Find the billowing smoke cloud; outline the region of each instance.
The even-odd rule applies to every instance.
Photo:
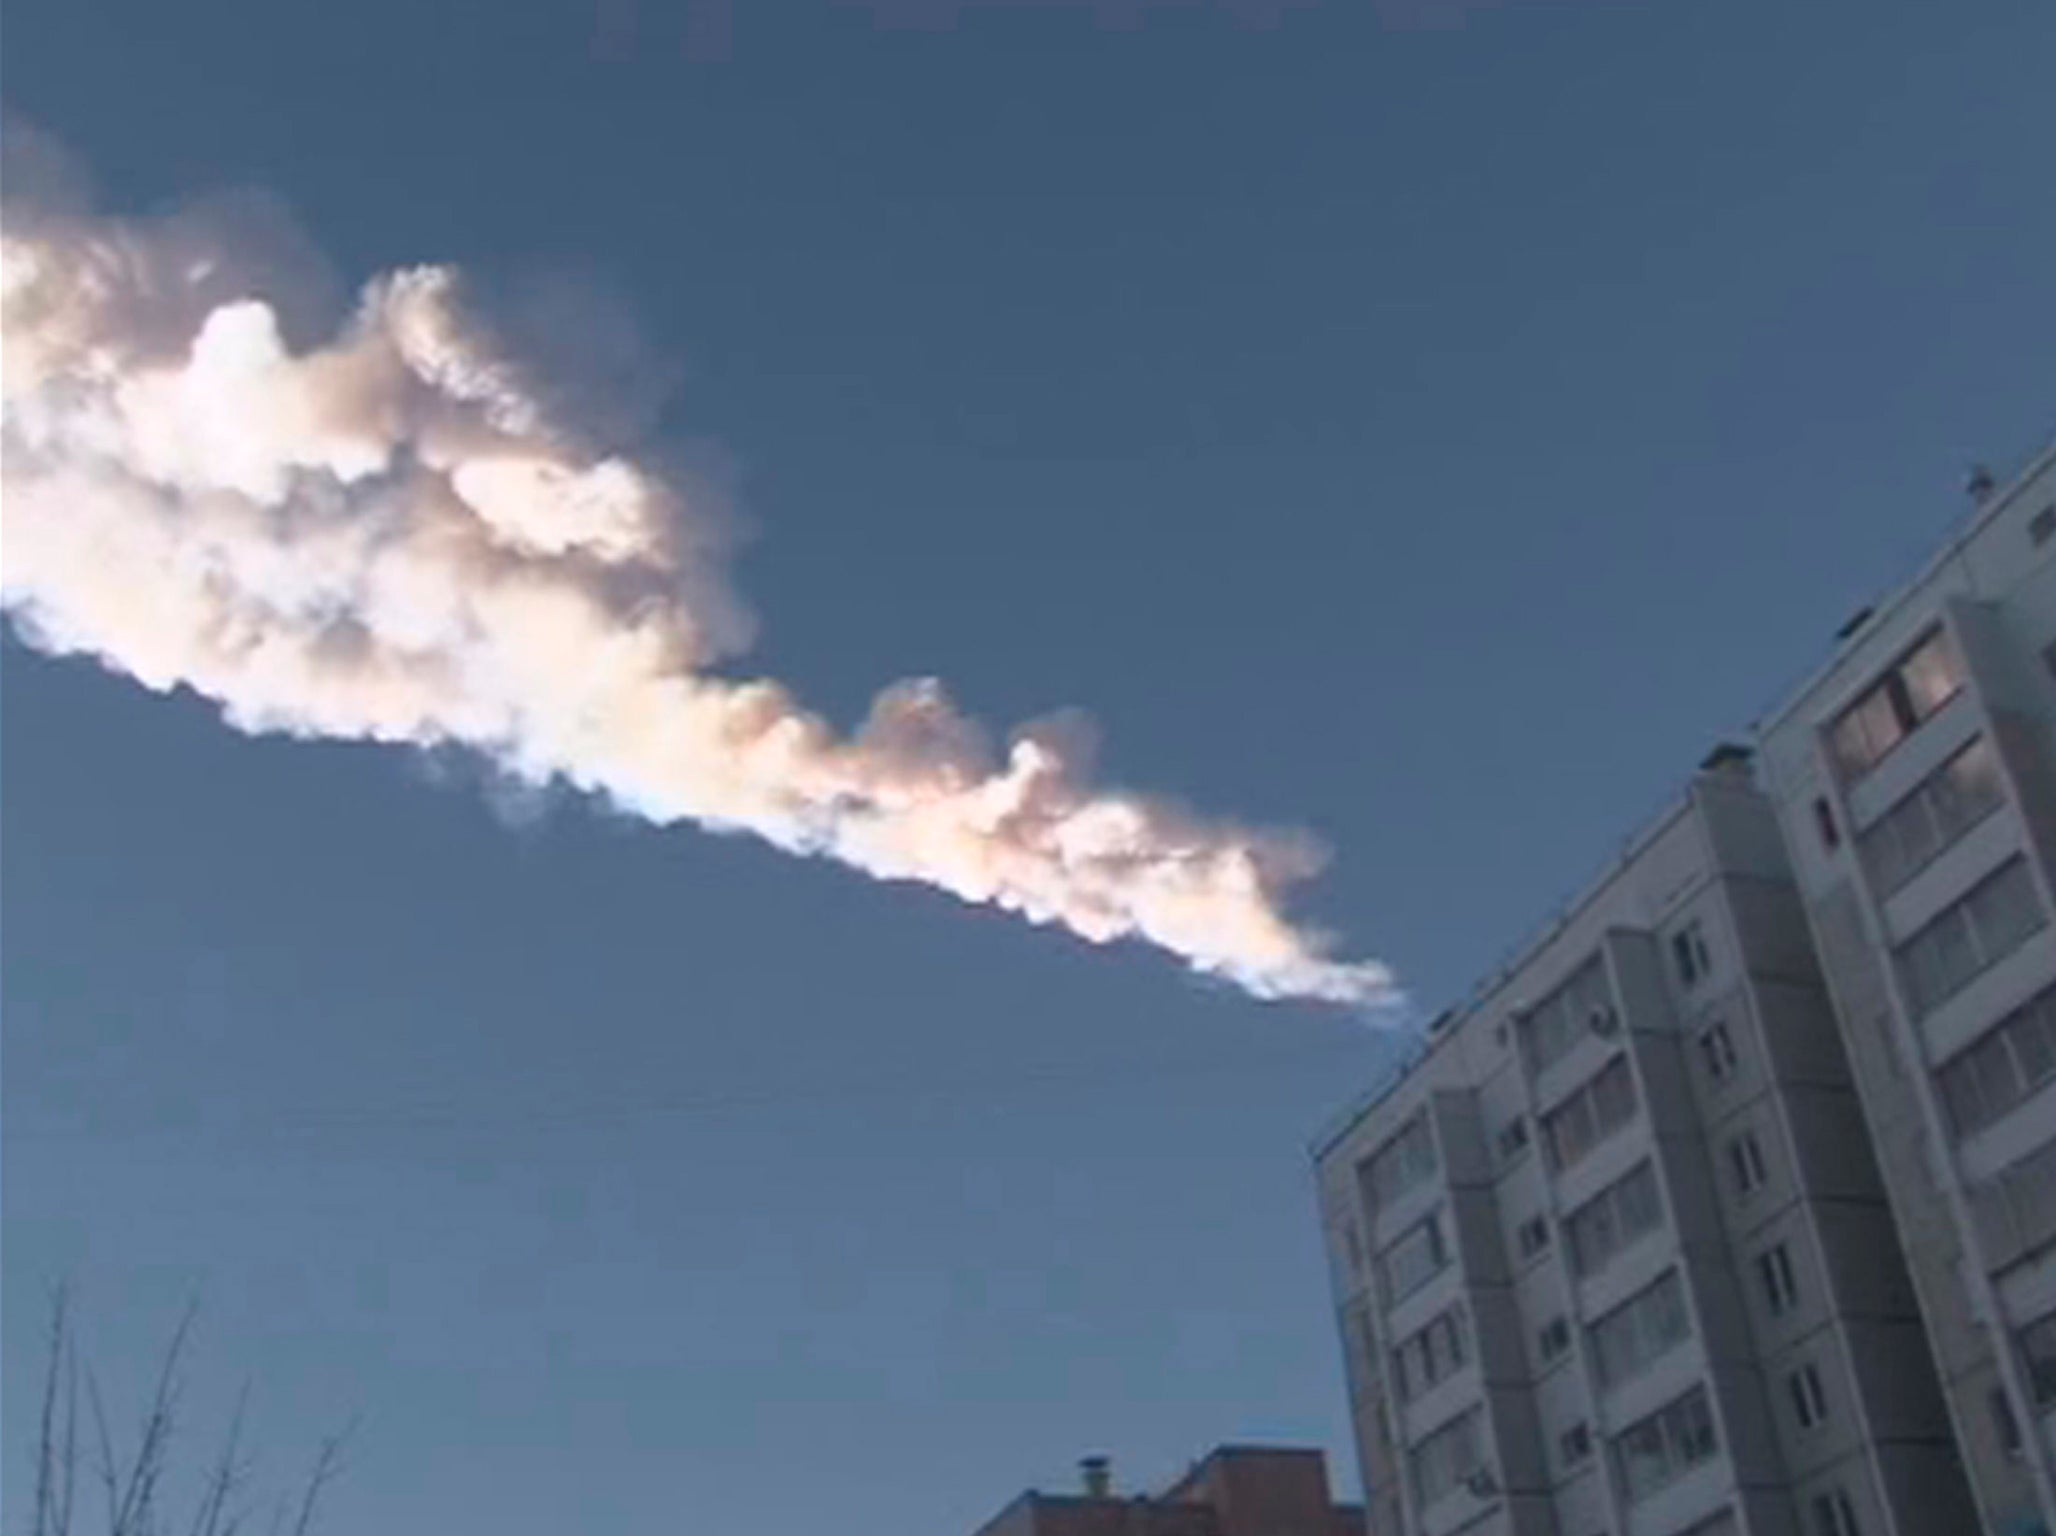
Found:
[[[1281,898],[1322,863],[1312,840],[1202,819],[1162,800],[1094,787],[1087,733],[1074,721],[1035,723],[998,747],[927,678],[886,687],[854,734],[841,735],[773,680],[739,680],[711,668],[748,642],[749,617],[724,580],[725,523],[683,478],[633,446],[634,349],[573,302],[494,305],[453,269],[420,266],[379,276],[346,314],[325,297],[317,260],[269,205],[244,199],[145,221],[96,215],[49,140],[10,124],[0,214],[4,285],[4,605],[20,636],[49,652],[89,654],[151,689],[192,688],[244,731],[473,749],[520,781],[569,783],[652,821],[749,832],[791,852],[826,855],[882,879],[919,881],[1101,942],[1139,937],[1255,994],[1385,1007],[1395,998],[1383,966],[1330,959],[1322,939],[1288,920]]]

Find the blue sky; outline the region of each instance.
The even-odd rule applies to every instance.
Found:
[[[323,7],[14,0],[0,95],[81,152],[122,207],[159,207],[229,181],[276,190],[350,279],[406,260],[573,272],[627,294],[684,378],[666,428],[724,446],[756,531],[736,575],[765,622],[753,659],[842,720],[893,677],[939,671],[988,720],[1080,704],[1103,721],[1115,778],[1324,834],[1340,857],[1305,906],[1435,1002],[1467,985],[1658,803],[1716,737],[1740,729],[1815,659],[1849,610],[1910,567],[1958,514],[1968,462],[2015,463],[2056,427],[2056,208],[2045,77],[2056,21],[2045,4],[1501,4],[1405,24],[1368,6],[1308,5],[1255,32],[1202,5],[1111,32],[1080,6],[966,6],[954,29],[885,28],[861,5],[742,8],[726,63],[681,58],[682,5],[647,0],[626,60],[595,60],[592,2]],[[118,1380],[195,1289],[211,1383],[255,1382],[265,1446],[290,1458],[338,1419],[366,1417],[333,1528],[402,1532],[959,1532],[1092,1449],[1148,1480],[1226,1438],[1322,1443],[1355,1483],[1303,1145],[1380,1052],[1347,1016],[1205,990],[1151,951],[1105,950],[739,840],[653,830],[564,798],[509,818],[459,763],[231,735],[199,704],[23,650],[0,650],[0,890],[4,890],[5,1386],[21,1402],[47,1279],[74,1276],[100,1356]]]

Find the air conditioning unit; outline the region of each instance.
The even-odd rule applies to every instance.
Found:
[[[1465,1485],[1467,1491],[1477,1498],[1488,1498],[1497,1494],[1499,1490],[1495,1475],[1490,1467],[1475,1470],[1467,1479]]]
[[[1592,1033],[1603,1038],[1613,1036],[1619,1028],[1619,1017],[1611,1005],[1600,1005],[1592,1009],[1588,1016],[1588,1027]]]

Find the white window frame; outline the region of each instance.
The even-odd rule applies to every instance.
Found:
[[[1587,1330],[1595,1379],[1604,1390],[1613,1390],[1638,1378],[1692,1338],[1694,1329],[1681,1271],[1674,1267],[1593,1321]],[[1675,1326],[1665,1321],[1674,1314]]]
[[[1808,1360],[1787,1376],[1787,1389],[1797,1424],[1801,1430],[1811,1431],[1826,1422],[1829,1410],[1823,1381],[1815,1364]]]
[[[1653,1161],[1645,1158],[1564,1218],[1573,1272],[1583,1279],[1598,1274],[1664,1224],[1666,1216],[1665,1201]],[[1651,1207],[1651,1219],[1644,1225],[1629,1229],[1625,1220],[1627,1189],[1638,1182],[1646,1185]],[[1581,1235],[1596,1235],[1605,1233],[1604,1251],[1594,1252],[1579,1240]]]
[[[1859,856],[1876,894],[1881,899],[1899,890],[2007,802],[2003,772],[1990,737],[1982,733],[1974,736],[1917,785],[1862,830],[1857,839]]]
[[[1723,1017],[1714,1019],[1701,1029],[1699,1039],[1703,1062],[1708,1076],[1714,1083],[1725,1084],[1733,1079],[1739,1067],[1739,1057],[1727,1019]]]
[[[1540,1124],[1545,1154],[1553,1171],[1560,1174],[1575,1166],[1635,1120],[1640,1111],[1640,1098],[1626,1051],[1617,1053],[1542,1116]]]
[[[1470,1350],[1463,1305],[1458,1302],[1440,1312],[1400,1342],[1393,1350],[1394,1395],[1402,1402],[1410,1402],[1439,1385],[1468,1363]]]
[[[1474,1405],[1446,1420],[1420,1439],[1410,1450],[1408,1464],[1417,1503],[1422,1510],[1432,1508],[1463,1487],[1485,1464],[1481,1406]],[[1451,1460],[1446,1482],[1442,1481],[1443,1468],[1434,1464],[1435,1459],[1447,1454]],[[1436,1485],[1431,1493],[1426,1473],[1434,1472]]]
[[[1593,954],[1573,971],[1566,981],[1533,1007],[1523,1010],[1515,1020],[1523,1059],[1531,1076],[1539,1074],[1571,1051],[1590,1031],[1594,1015],[1614,1016],[1616,1006],[1602,951]]]
[[[1709,1392],[1702,1381],[1645,1416],[1624,1427],[1614,1438],[1615,1456],[1625,1502],[1632,1506],[1642,1504],[1695,1468],[1720,1455],[1721,1440]],[[1653,1479],[1637,1485],[1636,1476],[1630,1473],[1626,1442],[1649,1432],[1656,1436],[1662,1459]]]
[[[1727,1142],[1728,1159],[1738,1198],[1745,1200],[1751,1197],[1769,1181],[1767,1161],[1760,1141],[1753,1128],[1745,1128]]]
[[[1851,1499],[1845,1487],[1837,1485],[1832,1488],[1816,1494],[1811,1501],[1814,1523],[1815,1536],[1861,1536],[1861,1530]]]
[[[1941,625],[1932,626],[1902,652],[1834,719],[1825,731],[1827,754],[1840,780],[1847,785],[1862,779],[1962,691],[1966,669],[1952,637]],[[1947,677],[1922,677],[1913,664],[1926,659]],[[1932,685],[1938,680],[1946,684],[1937,692]]]
[[[1799,1291],[1796,1266],[1792,1260],[1788,1242],[1781,1240],[1759,1253],[1756,1258],[1757,1273],[1770,1316],[1785,1317],[1799,1305]]]
[[[1423,1288],[1448,1268],[1451,1258],[1448,1238],[1442,1227],[1443,1209],[1438,1207],[1410,1226],[1378,1254],[1379,1280],[1385,1292],[1388,1308]],[[1402,1288],[1393,1282],[1392,1259],[1404,1247],[1424,1234],[1433,1257],[1430,1267],[1424,1269]]]
[[[2002,862],[1895,948],[1894,957],[1908,1000],[1917,1019],[1929,1016],[2044,929],[2049,916],[2025,859],[2017,854]],[[1986,932],[1992,918],[1983,904],[1996,899],[2001,890],[2022,894],[2029,905],[2025,921],[2012,931],[2002,927]]]
[[[1712,957],[1702,921],[1695,916],[1673,934],[1671,944],[1673,963],[1681,986],[1688,991],[1694,990],[1707,980],[1712,970]]]
[[[1983,1130],[2002,1119],[2056,1081],[2056,986],[2035,995],[1936,1069],[1937,1086],[1955,1135],[1960,1139]]]
[[[1364,1201],[1373,1216],[1395,1207],[1439,1172],[1439,1157],[1426,1105],[1421,1107],[1360,1164],[1360,1181]]]

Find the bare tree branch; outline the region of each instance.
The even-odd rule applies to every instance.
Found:
[[[118,1517],[121,1480],[117,1467],[114,1447],[96,1374],[88,1367],[86,1374],[89,1406],[91,1410],[99,1454],[98,1473],[106,1501],[109,1532],[119,1532]]]
[[[236,1409],[221,1451],[210,1471],[190,1527],[189,1536],[225,1536],[235,1523],[235,1518],[228,1513],[231,1499],[245,1478],[247,1469],[239,1456],[250,1390],[247,1381],[239,1394]]]
[[[306,1484],[291,1536],[308,1536],[319,1501],[326,1487],[342,1469],[341,1454],[357,1431],[358,1421],[354,1420],[341,1431],[324,1438]]]
[[[68,1348],[64,1365],[65,1426],[61,1457],[61,1499],[57,1506],[54,1536],[68,1536],[72,1529],[78,1459],[78,1426],[79,1366],[75,1345]]]
[[[118,1516],[113,1521],[110,1536],[149,1536],[151,1516],[161,1478],[167,1463],[181,1387],[180,1363],[197,1317],[197,1300],[189,1301],[166,1350],[145,1419],[136,1456],[131,1465]]]
[[[104,1536],[170,1536],[168,1504],[185,1502],[180,1488],[193,1487],[195,1501],[184,1524],[184,1536],[237,1536],[259,1510],[269,1509],[273,1533],[310,1536],[326,1490],[344,1468],[344,1451],[356,1431],[356,1423],[322,1440],[307,1479],[288,1494],[252,1503],[247,1498],[253,1466],[245,1450],[251,1388],[243,1387],[221,1446],[204,1468],[181,1471],[174,1456],[185,1386],[185,1359],[198,1315],[197,1303],[188,1305],[168,1343],[131,1452],[120,1446],[95,1371],[81,1363],[68,1287],[54,1291],[47,1337],[49,1355],[33,1452],[36,1481],[32,1536],[73,1536],[77,1477],[81,1459],[79,1404],[83,1394],[90,1420],[91,1442],[83,1449],[105,1504]]]
[[[68,1289],[60,1284],[53,1293],[48,1334],[50,1362],[42,1396],[36,1460],[37,1472],[33,1536],[67,1536],[69,1521],[60,1483],[64,1462],[61,1456],[57,1425],[62,1386],[66,1378],[65,1364],[68,1354]]]

